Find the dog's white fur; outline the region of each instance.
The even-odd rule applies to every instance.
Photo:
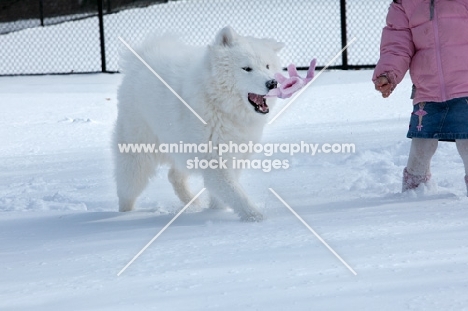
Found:
[[[259,142],[268,115],[256,112],[248,100],[248,93],[267,94],[266,82],[272,80],[274,73],[281,70],[277,53],[284,45],[271,39],[260,39],[238,35],[229,26],[219,31],[213,44],[206,47],[189,46],[168,36],[148,39],[135,51],[207,122],[206,126],[178,99],[131,53],[127,52],[122,55],[122,68],[125,75],[118,92],[118,116],[115,127],[113,146],[116,180],[120,211],[130,211],[156,169],[160,164],[170,164],[168,178],[181,201],[187,203],[194,197],[187,187],[187,176],[195,171],[187,169],[187,160],[197,157],[201,159],[219,159],[217,152],[195,154],[169,153],[119,153],[118,143],[177,143],[181,142],[201,144],[210,141],[216,146],[221,143],[236,143]],[[225,169],[206,169],[197,171],[203,175],[205,186],[210,193],[210,207],[215,208],[227,205],[234,209],[244,221],[259,221],[263,219],[238,182],[239,170]],[[247,158],[249,154],[226,154],[222,157],[228,160],[227,166],[231,168],[232,157],[239,159]],[[268,98],[267,103],[271,107],[275,100]],[[251,67],[252,71],[246,71],[245,67]]]

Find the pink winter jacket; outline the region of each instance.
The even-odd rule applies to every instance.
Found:
[[[387,25],[383,30],[380,51],[380,59],[374,71],[373,78],[374,82],[380,75],[386,74],[390,82],[396,86],[403,78],[409,68],[413,85],[413,104],[429,101],[436,102],[443,102],[450,99],[468,96],[468,0],[399,0],[398,3],[391,3],[387,17]]]

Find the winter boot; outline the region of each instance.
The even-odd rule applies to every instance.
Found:
[[[402,193],[408,190],[417,188],[421,183],[425,183],[429,181],[431,177],[431,174],[424,175],[420,176],[411,174],[407,171],[406,167],[403,172],[403,174]],[[467,186],[468,184],[467,177],[465,177],[465,181],[467,181]]]

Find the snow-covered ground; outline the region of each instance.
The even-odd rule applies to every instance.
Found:
[[[110,151],[110,137],[116,114],[116,91],[122,75],[86,75],[0,78],[0,268],[0,310],[346,310],[468,310],[468,212],[463,167],[453,143],[441,143],[433,161],[434,186],[400,194],[401,174],[406,162],[410,142],[405,136],[411,105],[409,98],[411,83],[406,78],[389,100],[381,99],[370,82],[371,71],[326,72],[279,118],[265,129],[264,142],[355,143],[356,154],[296,155],[290,158],[291,168],[267,173],[256,170],[245,171],[241,182],[268,219],[260,223],[241,223],[232,212],[191,208],[179,218],[118,278],[117,273],[173,216],[181,207],[166,178],[167,168],[163,168],[139,200],[137,212],[118,213]],[[358,273],[353,276],[268,190],[270,186]],[[196,178],[191,184],[195,193],[203,186]],[[277,113],[283,102],[271,114]]]

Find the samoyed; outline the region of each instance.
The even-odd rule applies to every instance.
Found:
[[[273,74],[281,70],[277,52],[285,45],[272,39],[262,39],[238,35],[231,27],[225,27],[217,33],[213,43],[205,47],[189,46],[169,36],[148,39],[135,49],[138,55],[205,121],[206,125],[186,106],[134,55],[124,51],[120,61],[124,76],[118,92],[118,116],[115,126],[113,145],[114,149],[115,173],[120,212],[134,210],[135,201],[147,185],[158,166],[165,164],[170,166],[168,178],[181,202],[187,203],[194,197],[187,186],[187,177],[194,172],[203,175],[204,184],[210,195],[210,208],[231,207],[244,221],[261,221],[263,217],[238,183],[240,171],[232,167],[233,156],[237,159],[247,159],[250,154],[233,151],[222,155],[223,163],[216,168],[196,169],[187,165],[192,159],[220,161],[216,147],[222,144],[256,143],[260,141],[270,108],[274,103],[274,99],[264,97],[269,90],[278,86]],[[142,152],[121,152],[118,144],[153,144],[157,147],[163,144],[177,144],[182,143],[213,145],[212,152]]]

